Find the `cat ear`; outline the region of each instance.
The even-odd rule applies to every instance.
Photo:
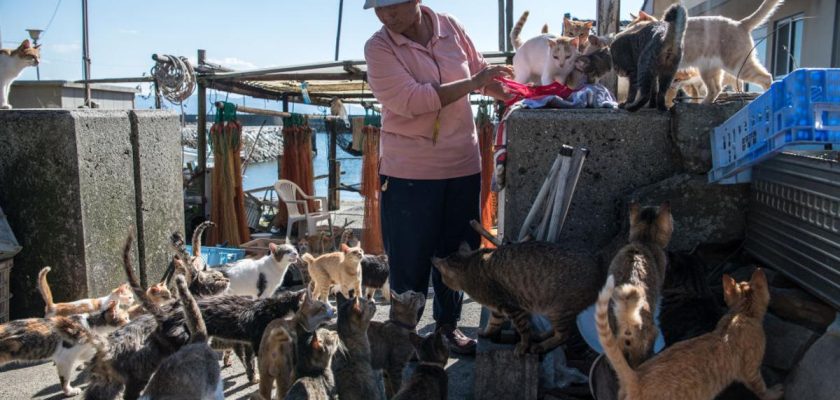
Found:
[[[632,12],[630,13],[629,14],[631,18],[631,20],[634,20],[638,18],[638,15],[634,14]]]
[[[591,21],[587,21],[585,25],[585,29],[588,31],[592,29],[593,25],[593,22]]]
[[[355,297],[354,303],[352,309],[354,312],[361,315],[362,313],[360,298],[361,297]]]
[[[447,344],[443,334],[442,331],[439,330],[434,333],[434,348],[437,349],[442,349],[447,347]]]
[[[575,37],[570,43],[570,46],[574,48],[578,48],[580,43],[579,37]]]
[[[277,250],[277,245],[274,243],[269,243],[269,249],[272,254],[276,254]]]
[[[119,305],[119,301],[117,300],[110,300],[106,308],[106,312],[111,313],[113,313],[118,305]]]
[[[633,201],[632,201],[629,207],[629,215],[631,226],[636,220],[637,222],[641,209],[641,207],[639,203],[635,200]]]
[[[727,305],[731,306],[733,304],[738,301],[739,297],[739,290],[737,282],[733,278],[727,274],[724,274],[722,278],[723,283],[724,299]]]
[[[751,277],[750,282],[750,286],[755,289],[758,288],[764,288],[768,286],[766,275],[762,268],[756,268]]]
[[[447,269],[448,265],[445,259],[440,258],[436,257],[432,257],[432,265],[440,271]]]
[[[310,345],[312,349],[316,351],[320,351],[322,350],[322,346],[321,341],[318,339],[317,334],[313,334]]]
[[[596,35],[590,35],[588,38],[589,43],[595,46],[601,47],[604,43],[602,39]]]
[[[462,241],[459,246],[459,247],[458,251],[459,255],[468,255],[472,253],[472,249],[470,245],[465,241]]]
[[[29,39],[24,39],[23,41],[18,48],[20,50],[22,50],[29,49],[31,46]]]
[[[341,251],[345,253],[347,253],[350,251],[350,247],[345,244],[346,243],[341,243],[340,248]]]
[[[669,230],[672,224],[673,219],[672,218],[670,202],[666,200],[660,206],[657,214],[656,221],[657,226],[664,231],[665,230]]]

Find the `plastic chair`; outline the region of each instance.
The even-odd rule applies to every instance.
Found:
[[[324,211],[316,211],[310,212],[308,206],[308,200],[315,200],[318,204],[319,209],[323,210],[326,203],[326,198],[307,195],[298,185],[291,181],[287,180],[278,180],[274,186],[277,193],[281,201],[286,204],[288,218],[285,237],[287,244],[289,241],[289,234],[294,223],[302,221],[306,221],[306,231],[308,235],[313,235],[317,232],[316,228],[317,222],[327,220],[330,228],[331,233],[332,229],[331,213]],[[300,212],[299,205],[303,204],[303,213]]]

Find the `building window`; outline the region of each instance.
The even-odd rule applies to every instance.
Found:
[[[753,30],[752,35],[755,46],[753,51],[756,57],[763,66],[767,67],[768,65],[767,53],[768,45],[767,41],[768,33],[768,25],[765,24]],[[763,87],[753,83],[745,82],[745,92],[756,92],[760,93],[764,91]]]
[[[774,58],[773,73],[774,77],[779,78],[785,76],[800,66],[801,62],[801,52],[803,37],[803,25],[802,14],[777,21],[775,25],[774,46],[773,50]]]

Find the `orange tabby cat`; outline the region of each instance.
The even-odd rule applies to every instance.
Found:
[[[729,275],[723,275],[724,298],[730,310],[718,323],[714,331],[698,337],[677,343],[642,364],[635,371],[629,366],[608,324],[608,306],[615,284],[614,279],[611,275],[600,293],[596,306],[596,323],[600,341],[610,362],[617,373],[620,384],[619,400],[711,400],[726,387],[736,381],[742,382],[763,400],[773,400],[781,398],[783,393],[780,385],[768,390],[760,373],[765,347],[765,336],[762,323],[769,303],[769,288],[764,272],[757,268],[749,282],[736,283]]]
[[[562,36],[573,38],[579,38],[579,49],[582,53],[589,44],[589,37],[594,23],[590,21],[572,20],[564,16]]]
[[[107,307],[110,301],[116,301],[118,305],[128,306],[132,305],[134,301],[134,296],[128,284],[124,283],[112,290],[109,295],[98,298],[85,299],[64,303],[53,303],[52,293],[47,281],[47,274],[52,268],[46,267],[39,272],[38,283],[38,289],[45,303],[45,317],[77,315],[76,314],[99,312],[104,311]]]
[[[328,301],[329,290],[331,285],[339,285],[342,293],[348,298],[350,297],[349,290],[354,289],[356,294],[362,295],[362,278],[361,261],[364,255],[361,247],[350,247],[342,242],[341,251],[324,254],[316,258],[309,254],[305,254],[301,257],[308,265],[308,271],[314,285],[313,292],[317,299],[324,302]]]

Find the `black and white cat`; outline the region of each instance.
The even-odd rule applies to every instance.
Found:
[[[271,253],[259,259],[243,259],[217,269],[231,281],[226,293],[261,298],[267,298],[271,296],[277,286],[281,284],[290,264],[295,263],[298,258],[298,251],[292,246],[287,244],[277,245],[272,243],[268,245]]]
[[[28,39],[22,42],[18,48],[14,49],[0,49],[0,109],[12,109],[9,100],[9,94],[11,85],[21,74],[26,67],[39,65],[39,49],[40,45],[32,47]]]

